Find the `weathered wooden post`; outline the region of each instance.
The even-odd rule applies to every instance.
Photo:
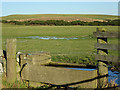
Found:
[[[98,71],[98,76],[100,77],[105,75],[106,76],[108,75],[108,65],[104,62],[102,60],[98,60],[98,69],[97,67]],[[98,80],[98,88],[105,88],[108,83],[108,77],[104,77],[99,79]],[[102,44],[107,44],[107,37],[103,37],[99,36],[101,37],[97,37],[97,43]],[[97,50],[97,54],[102,55],[107,55],[108,54],[108,50],[107,49],[103,49],[99,48]],[[97,28],[97,32],[104,32],[107,30],[104,28]]]
[[[7,74],[7,80],[9,83],[13,83],[16,79],[16,39],[7,39],[7,43],[6,47],[7,51],[7,69],[6,72],[7,70],[6,76]]]

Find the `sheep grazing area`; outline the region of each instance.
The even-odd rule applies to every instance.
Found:
[[[118,26],[29,26],[19,25],[3,24],[2,27],[2,45],[4,50],[6,49],[5,42],[6,44],[6,39],[11,38],[17,38],[17,51],[20,51],[24,53],[39,52],[50,52],[50,53],[52,56],[52,60],[55,61],[63,62],[80,63],[86,63],[91,64],[89,63],[95,64],[93,60],[94,60],[94,56],[92,56],[96,53],[96,49],[94,48],[94,44],[97,42],[95,37],[93,36],[93,32],[95,32],[97,27],[103,27],[107,29],[109,31],[118,31]],[[66,38],[78,38],[76,39],[48,39],[30,38],[24,38],[26,37],[47,37]],[[116,44],[118,43],[118,39],[110,39],[109,41],[112,43]],[[118,52],[116,51],[109,51],[111,55],[118,55]]]

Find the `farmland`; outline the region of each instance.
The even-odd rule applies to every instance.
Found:
[[[93,54],[96,53],[96,49],[94,49],[94,44],[96,43],[96,39],[97,38],[93,37],[93,32],[95,32],[97,27],[103,27],[107,29],[109,31],[118,31],[118,26],[77,26],[79,25],[73,26],[53,26],[45,25],[47,26],[41,25],[42,26],[37,25],[33,26],[17,25],[12,24],[8,23],[10,24],[2,24],[2,39],[3,39],[2,43],[3,49],[6,49],[5,43],[6,45],[6,39],[11,38],[17,38],[17,51],[22,51],[20,52],[27,53],[50,52],[53,61],[68,62],[75,63],[79,63],[85,61],[89,62],[90,60],[93,61],[94,59],[94,58]],[[11,15],[2,17],[3,20],[22,21],[37,20],[41,21],[40,20],[46,21],[44,20],[63,20],[68,22],[71,21],[78,20],[87,22],[100,21],[104,21],[108,19],[111,20],[118,19],[118,16],[110,15],[99,15],[85,14],[87,15],[81,14],[38,14],[34,15]],[[47,37],[45,36],[60,38],[79,38],[77,39],[73,39],[69,40],[61,39],[63,40],[58,39],[54,40],[55,39],[46,40],[38,39],[24,38],[29,36],[38,37]],[[116,39],[111,39],[107,41],[109,42],[118,44],[118,40]],[[113,55],[118,55],[118,52],[113,51],[109,51],[110,53],[109,52],[110,55],[115,54]]]
[[[50,53],[52,56],[52,60],[54,61],[67,62],[76,63],[80,63],[82,59],[84,62],[85,60],[87,61],[92,59],[91,55],[92,55],[97,52],[96,51],[94,48],[94,43],[96,43],[96,38],[93,37],[93,32],[97,30],[95,29],[98,27],[104,27],[102,26],[29,26],[17,25],[3,24],[2,27],[2,34],[3,42],[2,40],[3,49],[6,49],[5,44],[6,39],[11,38],[17,38],[17,51],[20,51],[25,53],[42,52],[40,51],[46,52],[50,52]],[[76,37],[80,39],[72,40],[52,40],[54,39],[48,40],[33,39],[27,38],[18,38],[19,37],[26,37],[29,36],[39,36],[44,37],[42,36],[47,36],[54,37],[52,36],[59,37],[69,38]],[[109,31],[117,31],[118,29],[118,27],[116,26],[103,26]],[[118,43],[117,39],[111,39],[107,41],[109,42],[118,44],[116,43]],[[109,54],[117,54],[117,52],[113,52]]]

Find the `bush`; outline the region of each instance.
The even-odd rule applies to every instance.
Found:
[[[105,22],[96,21],[92,22],[77,21],[67,22],[69,21],[59,20],[53,20],[41,21],[37,20],[33,21],[29,20],[30,21],[22,21],[24,22],[18,21],[12,21],[2,20],[2,23],[9,23],[19,25],[48,25],[52,26],[50,25],[61,26],[65,26],[74,25],[89,26],[104,26],[108,25],[112,26],[116,26],[120,25],[120,19],[115,19],[117,20],[108,20]]]

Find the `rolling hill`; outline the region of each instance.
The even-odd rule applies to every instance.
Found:
[[[14,15],[4,16],[3,15],[2,20],[8,20],[12,21],[10,20],[19,21],[23,21],[34,20],[32,21],[37,20],[42,20],[40,21],[49,20],[62,20],[70,22],[70,21],[74,21],[78,20],[88,22],[97,21],[101,21],[102,22],[108,19],[112,20],[117,19],[118,19],[118,16],[110,15],[102,15],[88,14],[33,14],[29,15],[17,14],[19,15]]]

